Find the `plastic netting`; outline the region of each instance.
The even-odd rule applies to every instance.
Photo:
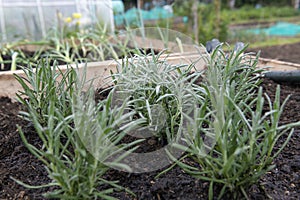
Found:
[[[263,34],[261,33],[271,36],[295,36],[300,34],[300,25],[295,24],[291,23],[283,22],[279,22],[274,25],[267,28],[257,28],[249,30],[251,32],[257,34]]]
[[[59,0],[0,0],[0,38],[3,41],[9,41],[21,38],[39,39],[46,36],[49,29],[62,21],[64,24],[65,18],[72,18],[73,13],[81,13],[80,23],[82,26],[88,24],[94,23],[99,20],[110,24],[113,29],[113,11],[112,0],[67,0],[63,1]],[[72,25],[70,22],[68,25]]]

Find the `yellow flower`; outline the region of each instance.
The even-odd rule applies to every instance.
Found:
[[[57,12],[57,16],[60,20],[61,18],[62,20],[63,16],[61,12]]]
[[[72,16],[74,19],[80,19],[82,17],[81,13],[73,13]]]
[[[72,18],[70,17],[68,17],[64,19],[65,24],[66,23],[70,23],[72,20]]]
[[[80,20],[76,21],[76,25],[79,26],[80,25],[80,21],[78,21]]]

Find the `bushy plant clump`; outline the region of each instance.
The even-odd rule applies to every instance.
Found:
[[[204,72],[204,80],[201,85],[206,90],[203,93],[203,99],[200,107],[195,109],[195,113],[194,117],[189,119],[192,125],[185,136],[185,140],[188,145],[189,156],[199,163],[199,167],[190,166],[181,162],[176,161],[181,167],[193,176],[210,182],[209,193],[209,198],[213,199],[214,186],[218,185],[221,189],[217,198],[221,198],[225,196],[236,199],[244,197],[248,198],[247,192],[250,187],[255,183],[266,173],[275,167],[273,163],[274,158],[278,155],[288,142],[293,132],[293,127],[300,125],[300,123],[296,123],[283,125],[279,125],[280,116],[287,100],[280,102],[280,87],[277,88],[275,101],[271,102],[270,98],[264,93],[259,85],[261,76],[263,71],[257,68],[258,57],[254,58],[243,54],[244,49],[228,53],[224,53],[220,46],[206,57],[207,68]],[[287,139],[278,151],[273,149],[279,138],[284,134],[288,135]],[[270,111],[265,111],[263,108],[266,103],[269,107]],[[179,148],[187,148],[184,146],[179,146]]]
[[[151,134],[169,142],[174,139],[179,137],[184,121],[184,114],[192,113],[193,104],[196,104],[197,95],[196,88],[199,87],[193,83],[200,75],[200,73],[190,73],[194,65],[173,65],[168,63],[166,54],[163,51],[156,55],[153,52],[148,55],[138,55],[124,61],[119,65],[118,72],[113,74],[112,77],[114,81],[114,101],[120,101],[126,97],[132,99],[130,110],[131,109],[137,112],[137,117],[146,119],[145,127],[147,127]]]
[[[130,171],[127,166],[120,163],[119,160],[131,151],[122,152],[130,147],[134,150],[133,144],[139,141],[127,144],[119,144],[119,142],[129,130],[141,122],[132,119],[134,112],[124,112],[125,107],[127,107],[128,101],[124,99],[121,106],[115,108],[111,106],[112,102],[111,96],[97,104],[95,103],[93,87],[85,79],[85,73],[80,78],[76,69],[70,68],[65,71],[60,70],[57,66],[50,67],[48,62],[41,62],[39,66],[33,70],[31,67],[23,68],[26,77],[15,76],[23,87],[24,91],[17,95],[19,100],[27,109],[19,114],[31,122],[42,143],[41,147],[37,147],[29,143],[26,138],[26,134],[22,131],[22,127],[18,127],[22,140],[31,153],[41,160],[45,166],[49,176],[52,180],[50,184],[39,186],[30,186],[17,180],[18,183],[30,188],[39,188],[44,187],[57,186],[52,192],[45,194],[46,197],[65,199],[94,199],[98,198],[107,199],[114,199],[109,195],[116,189],[124,189],[112,181],[103,180],[103,176],[111,167],[126,169]]]

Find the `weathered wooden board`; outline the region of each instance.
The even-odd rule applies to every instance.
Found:
[[[92,62],[85,64],[80,64],[77,66],[80,72],[83,72],[84,67],[87,66],[87,73],[86,75],[87,79],[94,79],[94,88],[104,87],[107,82],[107,78],[110,74],[111,70],[113,73],[116,69],[117,64],[123,62],[120,60],[117,61],[109,60],[108,61],[98,62]],[[21,70],[14,71],[0,72],[0,96],[6,96],[11,98],[15,98],[17,92],[23,89],[21,87],[15,78],[12,74],[17,74],[21,76],[25,76]],[[169,63],[174,64],[184,64],[188,65],[194,63],[197,70],[203,70],[205,67],[205,62],[200,57],[199,52],[191,52],[182,54],[178,53],[174,53],[167,56],[162,56],[161,59],[166,59]],[[267,70],[283,71],[300,70],[300,65],[298,64],[268,59],[260,58],[258,66],[261,67],[271,67]],[[61,70],[65,70],[67,66],[62,65],[60,68]],[[70,66],[76,67],[76,65],[72,65]]]

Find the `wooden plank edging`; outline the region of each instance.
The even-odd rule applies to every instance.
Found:
[[[111,71],[115,72],[117,64],[117,62],[112,60],[109,60],[101,62],[92,62],[85,64],[78,64],[79,73],[81,73],[87,64],[87,72],[86,76],[87,80],[94,79],[94,87],[97,88],[104,86]],[[14,77],[13,74],[17,74],[24,77],[23,70],[17,70],[15,71],[10,71],[0,72],[0,97],[5,96],[13,99],[16,97],[16,93],[23,89]],[[203,59],[200,59],[200,54],[197,52],[191,52],[187,53],[182,54],[178,53],[171,54],[166,57],[163,54],[162,59],[166,58],[167,61],[171,64],[190,64],[195,62],[195,68],[198,70],[202,70],[206,67]],[[291,63],[287,62],[274,60],[270,59],[260,58],[259,60],[258,67],[271,67],[267,70],[280,71],[287,71],[300,70],[300,64]],[[62,65],[58,67],[63,71],[68,67],[66,65]],[[76,67],[76,65],[72,63],[71,67]],[[118,62],[122,62],[120,59]]]

